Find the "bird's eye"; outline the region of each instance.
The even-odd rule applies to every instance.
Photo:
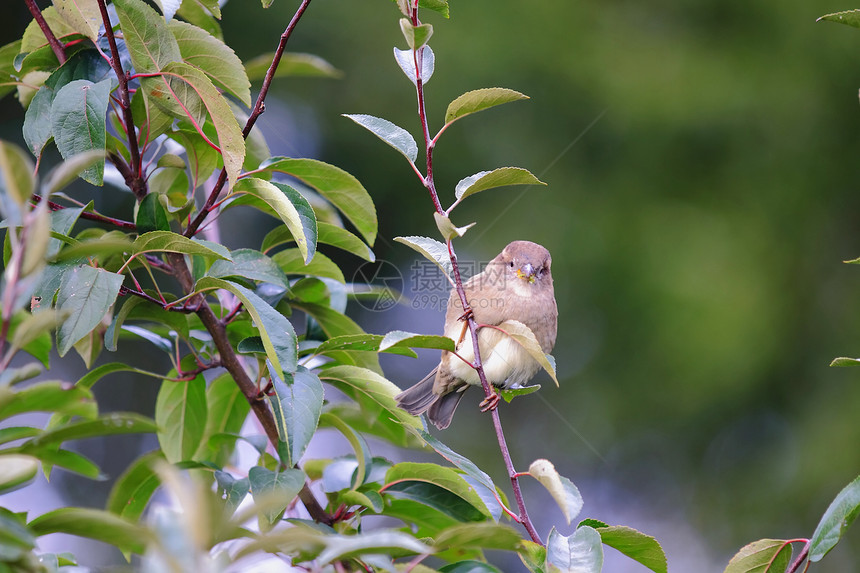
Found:
[[[509,263],[511,268],[515,267],[514,266],[514,262],[512,261]]]

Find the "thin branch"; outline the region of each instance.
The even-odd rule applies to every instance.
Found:
[[[272,62],[269,66],[253,109],[243,129],[243,138],[247,138],[260,115],[265,112],[265,100],[288,41],[296,26],[309,4],[311,0],[302,0],[302,1],[285,30],[282,34]],[[222,168],[221,172],[204,205],[185,230],[185,236],[190,237],[195,235],[200,226],[211,211],[227,180],[226,168]]]
[[[809,554],[810,546],[810,540],[797,540],[800,541],[806,541],[805,545],[796,559],[789,567],[786,571],[786,573],[795,573],[800,570],[801,565],[807,560]]]
[[[431,139],[428,125],[421,72],[422,66],[423,50],[413,50],[413,55],[416,74],[416,90],[418,102],[418,111],[425,143],[427,172],[423,182],[430,195],[436,212],[442,215],[446,214],[441,204],[434,184],[432,157],[436,139]],[[447,245],[455,281],[455,289],[460,299],[471,337],[474,355],[474,361],[472,365],[478,376],[487,398],[490,399],[496,395],[485,374],[479,346],[478,331],[479,326],[473,318],[471,308],[466,297],[458,262],[451,240],[449,238]],[[498,410],[494,407],[491,412],[498,442],[511,483],[519,512],[518,521],[523,525],[534,542],[544,545],[528,515],[519,482],[519,475],[513,464],[503,431]],[[413,5],[411,21],[414,26],[419,26],[417,0]]]
[[[80,218],[112,225],[125,230],[136,231],[137,227],[134,223],[110,217],[95,212],[85,211],[81,211]],[[48,206],[52,211],[56,211],[69,208],[51,201],[48,201]],[[44,199],[37,194],[31,196],[32,203],[38,203]]]
[[[105,0],[97,0],[109,45],[111,53],[110,63],[118,80],[118,90],[124,123],[129,145],[128,147],[131,158],[130,167],[130,177],[126,176],[126,183],[140,202],[147,193],[147,186],[141,171],[141,158],[131,106],[128,84],[128,77],[122,66],[116,40],[111,25],[106,5]]]
[[[133,295],[148,301],[160,307],[164,310],[189,314],[199,311],[198,307],[193,305],[171,306],[148,294],[140,290],[129,288],[130,287],[120,286],[119,296]]]
[[[61,65],[65,63],[67,59],[64,46],[57,38],[52,31],[34,0],[25,0],[25,3],[34,19],[39,26],[58,60]]]

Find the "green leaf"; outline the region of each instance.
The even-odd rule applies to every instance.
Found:
[[[441,573],[501,573],[497,568],[485,562],[474,560],[465,560],[447,565],[438,570]]]
[[[0,429],[0,444],[5,444],[14,441],[33,437],[39,435],[42,430],[27,426],[13,426]]]
[[[51,447],[39,449],[29,449],[25,451],[37,458],[43,463],[43,467],[49,468],[55,466],[60,467],[66,470],[82,475],[91,479],[102,480],[106,479],[97,465],[89,459],[82,455],[72,451]],[[48,475],[50,469],[45,469],[45,474]]]
[[[220,156],[210,145],[205,142],[195,130],[184,128],[185,122],[179,122],[179,129],[166,134],[172,139],[182,145],[185,150],[194,187],[198,187],[211,176],[219,163]]]
[[[31,52],[40,47],[47,45],[47,41],[37,22],[33,19],[28,25],[24,33],[21,43],[20,49],[21,53],[26,53]],[[54,6],[49,6],[42,10],[42,15],[49,26],[57,37],[59,38],[75,32],[65,21]]]
[[[461,522],[444,513],[425,504],[408,499],[401,499],[386,495],[385,500],[386,504],[382,514],[388,517],[396,518],[408,524],[413,524],[417,527],[416,536],[432,537],[440,531],[453,526]],[[445,495],[452,496],[449,492],[440,489]],[[429,487],[436,487],[426,484],[421,484]]]
[[[7,493],[24,486],[34,480],[39,466],[39,460],[31,456],[16,454],[0,454],[0,494]]]
[[[449,124],[467,115],[502,104],[525,99],[529,99],[528,96],[516,91],[504,88],[485,88],[467,92],[458,97],[450,103],[447,109],[445,119],[445,125]]]
[[[413,50],[400,50],[394,47],[394,53],[395,59],[403,72],[412,83],[417,85],[415,60],[413,56],[414,54]],[[421,51],[422,63],[421,77],[423,85],[427,83],[434,72],[435,64],[435,56],[432,50],[429,46],[424,46]]]
[[[178,62],[183,59],[178,44],[163,17],[141,0],[115,0],[113,4],[116,9],[120,25],[131,60],[137,73],[156,73],[172,62]]]
[[[466,501],[486,518],[491,517],[490,513],[475,489],[458,473],[452,469],[444,467],[431,463],[420,463],[404,462],[393,466],[387,471],[385,479],[387,484],[400,481],[417,481],[429,483],[445,489]]]
[[[378,228],[376,209],[368,192],[354,176],[339,168],[318,160],[303,158],[274,157],[260,164],[260,168],[268,171],[285,173],[300,180],[317,191],[343,213],[370,245],[374,244]]]
[[[420,503],[438,511],[458,522],[478,522],[488,519],[486,515],[473,505],[461,497],[442,487],[429,482],[416,480],[408,480],[395,482],[388,485],[384,491],[387,495]]]
[[[206,392],[206,401],[208,410],[203,438],[194,458],[212,462],[219,466],[225,465],[229,459],[232,448],[225,447],[223,443],[218,441],[215,437],[226,434],[239,434],[250,410],[250,405],[229,373],[225,373],[212,380]]]
[[[87,389],[75,387],[69,388],[58,382],[41,382],[16,392],[8,388],[0,388],[0,420],[19,414],[27,412],[55,412],[86,417],[94,417],[97,411],[91,392]]]
[[[504,400],[509,403],[515,398],[533,393],[541,389],[542,385],[538,384],[517,388],[505,388],[497,389],[497,391]]]
[[[331,492],[346,488],[355,490],[366,482],[369,476],[369,467],[372,463],[372,457],[367,441],[343,420],[327,412],[321,416],[320,425],[324,427],[336,428],[349,442],[355,454],[355,467],[345,466],[350,468],[340,480],[345,483],[334,484],[330,481],[331,471],[337,464],[330,464],[324,472],[323,477],[324,491]]]
[[[446,350],[452,352],[455,350],[455,345],[453,340],[445,336],[433,335],[422,335],[398,330],[387,333],[379,345],[378,352],[383,352],[389,349],[396,347],[424,348]]]
[[[284,53],[280,61],[274,76],[276,78],[295,76],[339,78],[343,73],[321,57],[312,54],[300,53]],[[253,58],[245,63],[245,70],[250,80],[263,80],[273,60],[274,52],[269,52]]]
[[[521,540],[521,546],[519,552],[520,559],[531,573],[545,573],[544,568],[546,557],[546,548],[540,544],[527,540]]]
[[[168,28],[175,38],[183,60],[201,70],[212,79],[215,84],[221,87],[233,95],[247,107],[251,107],[250,83],[246,74],[244,66],[233,50],[222,41],[199,27],[175,19],[170,21]]]
[[[0,140],[0,190],[11,199],[20,207],[26,204],[35,190],[34,165],[25,152],[16,145]],[[0,202],[0,212],[9,218],[8,207]]]
[[[604,544],[617,550],[632,559],[640,563],[656,573],[667,573],[667,561],[665,553],[656,539],[630,527],[622,526],[608,526],[602,523],[592,525],[588,523],[598,531]],[[790,550],[784,554],[780,554],[780,560],[774,563],[772,570],[782,573],[787,566],[791,554]],[[740,568],[738,572],[750,573],[756,569],[752,568]],[[776,564],[784,559],[784,563],[781,568]],[[746,565],[750,565],[749,561]]]
[[[589,526],[580,526],[571,536],[567,537],[559,534],[553,526],[547,541],[547,566],[550,571],[557,571],[579,573],[600,573],[603,563],[603,553],[600,534],[593,528]]]
[[[49,331],[54,329],[63,320],[63,315],[52,309],[49,309],[32,314],[23,312],[16,314],[17,320],[13,320],[12,329],[12,343],[10,353],[18,349],[24,349],[38,340],[48,336],[48,344],[50,347],[50,342]]]
[[[488,171],[482,171],[461,180],[455,187],[455,194],[458,203],[469,196],[488,189],[512,185],[546,185],[527,170],[516,167],[503,167]]]
[[[142,553],[149,537],[148,530],[143,526],[104,511],[92,509],[65,507],[46,513],[36,518],[27,524],[28,528],[37,536],[46,535],[52,533],[63,533],[98,540],[115,546],[121,550],[137,553]]]
[[[135,219],[138,232],[145,233],[155,231],[170,231],[170,226],[166,210],[162,204],[158,193],[148,193],[138,205],[137,213]]]
[[[279,439],[286,443],[287,459],[280,460],[288,467],[297,465],[315,432],[319,423],[323,404],[324,392],[322,384],[316,374],[299,365],[294,375],[285,382],[276,374],[271,374],[275,395],[270,397],[272,409],[278,429]]]
[[[833,359],[829,366],[834,367],[848,367],[860,365],[860,359],[856,358],[842,357],[838,357]]]
[[[446,277],[451,277],[453,272],[450,256],[447,246],[440,242],[430,238],[418,236],[407,236],[405,237],[395,237],[395,241],[406,245],[413,249],[438,266],[442,270]]]
[[[418,4],[420,8],[424,8],[435,11],[441,14],[444,18],[449,18],[449,11],[448,0],[419,0]]]
[[[817,19],[817,21],[830,21],[845,24],[856,28],[860,28],[860,10],[855,9],[828,14]]]
[[[155,419],[158,426],[157,436],[165,457],[171,464],[191,459],[200,446],[207,421],[206,382],[202,376],[197,376],[194,380],[182,382],[163,381],[157,397],[155,409]]]
[[[103,149],[96,149],[91,151],[86,151],[70,157],[55,167],[48,173],[42,186],[42,192],[44,196],[48,196],[59,191],[69,185],[79,176],[83,177],[84,173],[91,169],[98,169],[104,165],[105,153]],[[83,209],[78,210],[72,209],[63,209],[63,211],[82,211]]]
[[[298,494],[305,482],[305,474],[299,469],[289,469],[279,472],[275,472],[259,466],[255,466],[249,469],[249,476],[251,493],[255,503],[263,507],[263,513],[270,526],[280,519],[281,514]]]
[[[350,352],[356,351],[367,352],[380,352],[379,347],[384,337],[382,335],[378,335],[363,333],[350,334],[334,336],[326,340],[321,344],[313,349],[312,353],[315,355],[325,355],[332,352],[339,352],[343,351]],[[403,354],[400,348],[396,348],[390,353]]]
[[[247,193],[260,198],[273,208],[292,234],[306,264],[310,262],[316,252],[317,232],[317,224],[315,215],[309,203],[300,193],[288,185],[273,183],[257,178],[249,177],[241,180],[234,186],[233,192],[237,194]]]
[[[534,334],[526,325],[514,320],[508,320],[499,324],[497,328],[505,333],[512,338],[528,352],[552,378],[558,388],[559,384],[556,376],[555,367],[555,359],[550,355],[544,353]]]
[[[447,241],[457,237],[461,237],[472,227],[476,224],[474,222],[462,227],[456,227],[448,217],[437,212],[434,212],[434,218],[438,229],[443,238]]]
[[[578,489],[569,479],[559,475],[552,463],[545,459],[537,459],[530,465],[528,473],[540,482],[550,493],[562,511],[568,524],[579,514],[583,505],[583,500]]]
[[[342,114],[346,117],[363,127],[367,129],[386,143],[405,156],[412,165],[417,158],[418,148],[416,141],[409,132],[387,120],[373,116],[364,114]]]
[[[205,135],[201,126],[203,118],[207,112],[216,130],[220,150],[231,187],[236,184],[241,171],[245,155],[245,142],[239,125],[230,107],[209,78],[201,71],[185,63],[175,62],[166,65],[160,77],[144,78],[142,83],[149,97],[166,111],[181,119],[189,118],[201,136]]]
[[[31,101],[25,113],[25,117],[22,129],[25,142],[34,155],[40,156],[46,144],[53,138],[51,115],[51,111],[56,91],[46,84],[41,86]]]
[[[198,291],[216,288],[230,291],[240,299],[252,317],[259,331],[268,358],[279,376],[283,376],[282,372],[295,372],[297,364],[297,341],[294,329],[288,320],[252,291],[234,283],[212,277],[204,277],[199,280],[194,289]]]
[[[237,277],[255,281],[271,283],[289,289],[289,282],[283,271],[273,262],[271,258],[257,251],[250,249],[238,249],[231,252],[232,261],[218,260],[210,268],[207,275],[219,278]]]
[[[427,23],[416,26],[413,25],[408,18],[400,18],[400,28],[407,43],[412,50],[418,49],[425,45],[432,35],[433,31],[432,25]]]
[[[814,563],[820,560],[839,542],[848,526],[860,515],[860,476],[843,489],[835,498],[823,515],[809,542],[809,560]]]
[[[723,573],[783,573],[788,566],[792,554],[790,542],[785,540],[769,539],[761,539],[745,546],[731,559]],[[655,571],[666,571],[665,564],[662,569],[651,569]]]
[[[510,527],[505,525],[487,522],[480,523],[465,523],[451,527],[441,532],[434,537],[434,544],[438,550],[445,550],[453,548],[460,549],[489,549],[515,551],[519,549],[522,539],[519,533]]]
[[[210,248],[199,241],[195,241],[177,233],[169,231],[152,231],[141,234],[132,244],[132,252],[138,254],[152,252],[171,252],[189,255],[198,255],[208,259],[221,259],[230,260],[228,257]]]
[[[221,19],[220,7],[217,0],[184,0],[180,6],[176,14],[185,20],[205,30],[217,38],[223,39],[223,35],[220,24],[216,18]]]
[[[366,408],[356,403],[347,402],[339,404],[326,406],[326,411],[344,422],[356,431],[362,434],[379,438],[399,447],[409,448],[420,446],[420,441],[397,421],[386,414],[380,415],[383,411],[378,408]]]
[[[466,474],[491,491],[495,491],[495,486],[491,478],[469,459],[459,454],[427,432],[422,427],[411,431],[420,438],[440,455]]]
[[[299,249],[287,249],[272,256],[272,260],[280,267],[282,271],[288,275],[300,275],[330,278],[345,284],[345,279],[339,267],[327,257],[318,251],[310,262],[311,263],[305,264]]]
[[[139,519],[160,482],[159,476],[153,469],[153,462],[164,460],[164,454],[159,450],[155,450],[137,458],[123,473],[117,480],[112,488],[107,501],[106,510],[121,517],[131,520]]]
[[[60,356],[64,356],[78,341],[99,325],[114,302],[125,277],[121,275],[84,265],[72,269],[64,275],[60,286],[56,304],[58,311],[68,316],[57,331],[57,349]]]
[[[327,368],[319,373],[320,379],[333,384],[353,399],[362,398],[382,410],[383,414],[397,420],[402,424],[418,429],[423,427],[420,418],[410,415],[397,406],[394,397],[401,392],[398,387],[380,375],[370,370],[355,366],[343,365]]]
[[[110,100],[111,80],[107,79],[95,84],[88,80],[75,80],[61,87],[54,98],[51,110],[51,127],[55,142],[63,158],[67,160],[78,154],[91,151],[104,153],[106,138],[106,111]],[[80,177],[93,185],[102,186],[104,167],[104,162],[100,161],[81,171]]]
[[[225,507],[226,515],[230,516],[233,514],[250,491],[250,478],[245,478],[237,479],[228,473],[223,471],[215,471],[214,475],[218,486],[218,490],[221,497],[225,502]]]
[[[409,554],[416,554],[431,553],[433,549],[419,541],[411,535],[397,531],[383,530],[364,532],[360,535],[345,535],[333,536],[325,550],[321,552],[318,558],[320,564],[324,564],[354,556],[365,554],[386,554],[394,557]]]
[[[65,424],[46,431],[21,446],[22,450],[28,453],[44,446],[59,444],[67,441],[112,435],[135,433],[148,433],[155,432],[157,428],[154,422],[148,418],[136,414],[115,412],[100,416],[94,419],[87,419]]]
[[[80,0],[53,0],[53,4],[61,16],[72,29],[86,36],[94,42],[97,40],[99,30],[102,25],[101,17],[99,7],[97,3],[92,1],[88,2]]]
[[[317,242],[330,245],[356,255],[370,262],[374,262],[376,258],[373,252],[360,238],[343,228],[333,224],[317,220]],[[294,241],[292,234],[286,226],[278,226],[265,236],[261,245],[261,250],[266,252],[280,245]]]

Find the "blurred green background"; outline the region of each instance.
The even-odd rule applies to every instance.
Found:
[[[436,181],[445,205],[452,201],[455,182],[477,171],[508,165],[526,167],[550,185],[546,188],[493,190],[468,199],[453,215],[455,224],[478,223],[457,245],[464,260],[488,261],[511,239],[529,239],[545,245],[552,253],[561,327],[555,354],[562,384],[558,390],[541,374],[542,391],[501,408],[515,463],[523,471],[536,457],[547,457],[580,488],[585,499],[584,515],[654,534],[668,552],[670,571],[719,572],[738,548],[754,539],[809,536],[833,496],[860,472],[860,370],[827,368],[833,356],[860,356],[860,268],[841,262],[860,256],[860,104],[860,30],[814,20],[824,14],[860,6],[830,1],[725,0],[583,1],[452,0],[450,21],[428,11],[437,68],[426,92],[431,125],[438,130],[448,102],[465,90],[502,85],[532,97],[461,120],[442,136],[434,158]],[[345,73],[341,80],[291,79],[276,82],[263,120],[273,154],[314,156],[346,169],[361,180],[377,204],[381,224],[376,256],[399,265],[407,283],[414,253],[391,239],[397,235],[436,235],[429,198],[402,157],[339,114],[364,113],[385,117],[420,136],[413,88],[394,63],[391,47],[405,48],[391,0],[314,1],[301,21],[288,50],[319,54]],[[233,0],[224,7],[224,35],[244,61],[273,48],[298,2],[279,0],[266,12],[253,0]],[[477,461],[502,484],[504,472],[488,420],[466,402],[442,441]],[[406,306],[394,312],[368,313],[352,308],[368,330],[441,330],[442,313]],[[817,571],[860,571],[860,532],[854,530]],[[390,377],[405,388],[431,369],[438,357],[429,352],[417,362],[401,358],[385,362]],[[266,229],[248,219],[222,221],[222,237],[230,247],[257,245]],[[542,535],[562,519],[545,493],[529,483],[526,496]],[[10,97],[0,107],[4,137],[20,138],[21,111]],[[17,16],[3,19],[4,44],[20,34],[29,19],[21,1],[14,4]],[[612,555],[605,571],[643,571]],[[341,257],[348,277],[360,261]]]

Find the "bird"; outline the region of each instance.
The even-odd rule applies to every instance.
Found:
[[[549,251],[537,243],[519,240],[511,242],[478,274],[471,277],[463,286],[469,310],[465,311],[456,289],[452,289],[447,306],[444,335],[455,341],[456,354],[443,350],[439,365],[419,382],[395,396],[398,406],[413,415],[427,414],[428,420],[441,430],[450,426],[455,410],[469,386],[482,386],[475,368],[472,338],[467,336],[467,322],[470,315],[478,325],[479,348],[487,381],[494,387],[517,388],[529,382],[541,365],[515,340],[496,327],[509,320],[518,321],[531,329],[544,353],[550,353],[556,342],[558,313],[551,272],[551,257]],[[494,409],[500,399],[495,393],[481,403],[482,411]]]

